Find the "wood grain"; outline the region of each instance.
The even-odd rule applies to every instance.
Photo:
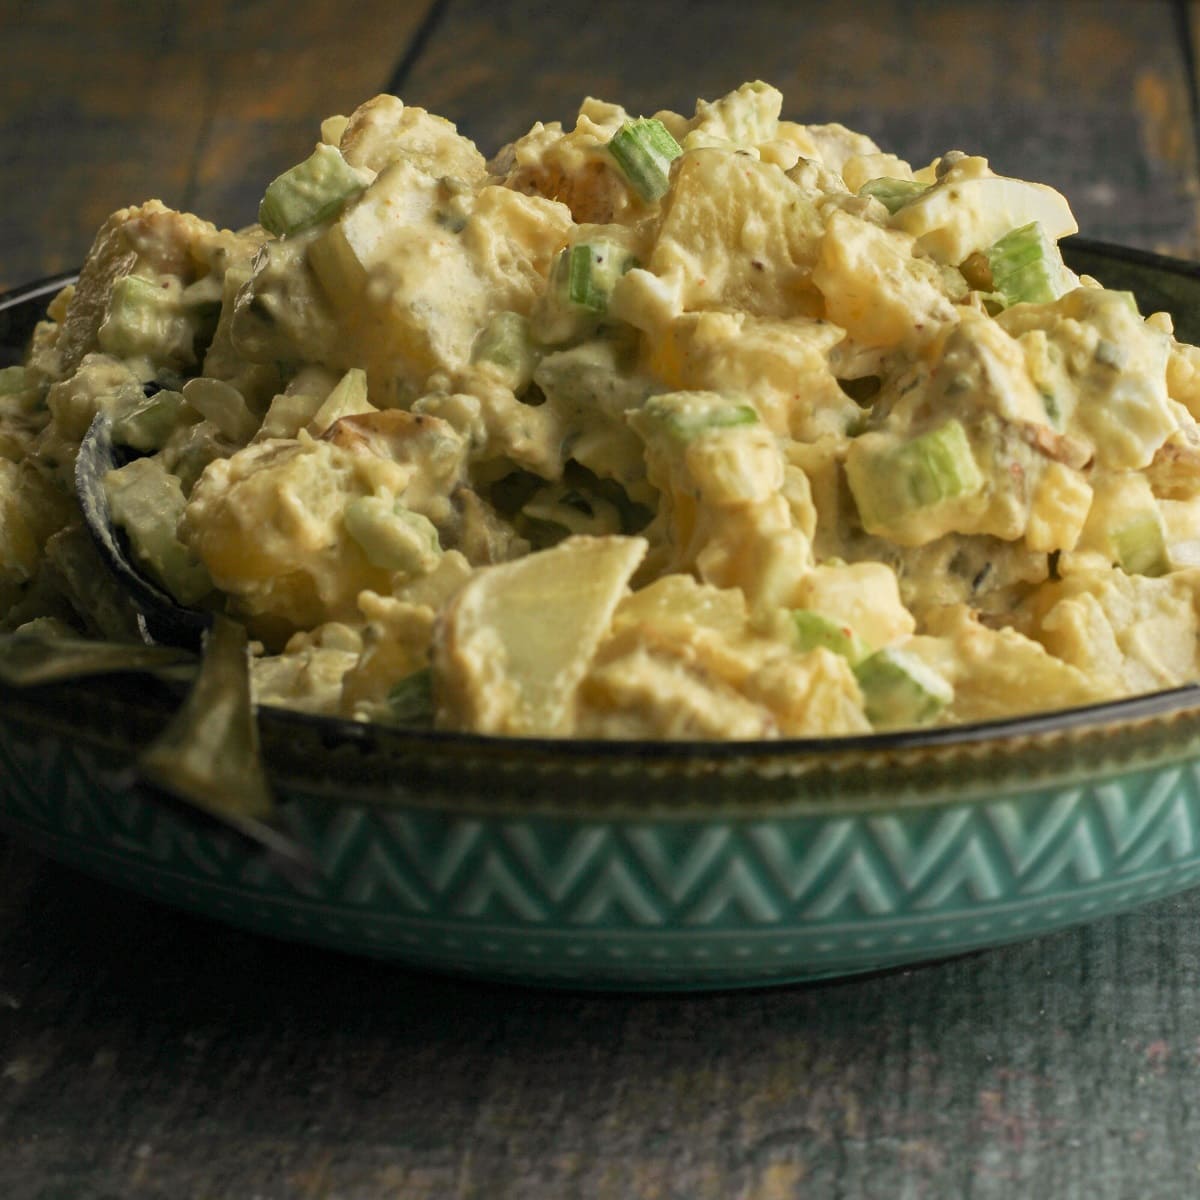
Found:
[[[1180,1200],[1195,1179],[1200,1121],[1200,1008],[1196,1007],[1198,894],[1082,929],[929,967],[826,985],[690,997],[584,996],[461,982],[256,938],[118,892],[12,848],[0,856],[0,1194],[8,1200],[177,1200],[255,1196],[269,1200],[789,1200],[843,1196],[864,1200],[1075,1200]]]
[[[319,120],[381,90],[431,4],[356,0],[351,21],[336,5],[255,0],[219,0],[192,6],[169,0],[96,0],[84,6],[69,0],[8,0],[0,17],[0,149],[7,187],[0,233],[0,288],[78,265],[100,223],[115,208],[156,196],[175,207],[194,208],[221,224],[238,225],[252,220],[263,188],[275,174],[305,155],[319,134]]]
[[[850,5],[838,0],[762,0],[752,5],[703,0],[688,5],[620,0],[596,7],[525,0],[495,8],[486,0],[455,0],[411,76],[406,99],[449,115],[489,153],[539,119],[571,120],[583,94],[595,94],[647,113],[664,106],[689,113],[697,95],[713,97],[750,78],[764,78],[784,91],[786,116],[805,121],[838,120],[866,132],[896,152],[921,162],[955,146],[988,156],[999,171],[1047,181],[1067,193],[1087,235],[1193,256],[1200,253],[1200,204],[1189,83],[1179,42],[1176,7],[1170,0],[1084,0],[980,2],[957,0],[868,0]],[[612,53],[613,30],[637,30]]]
[[[9,2],[14,14],[0,43],[0,154],[10,184],[0,234],[0,284],[10,284],[77,264],[98,224],[113,208],[154,195],[233,225],[250,219],[265,181],[307,152],[322,116],[350,108],[383,86],[432,9],[439,18],[406,80],[405,98],[451,116],[489,151],[541,118],[569,119],[585,92],[618,98],[639,112],[667,106],[689,110],[697,95],[715,96],[746,78],[766,77],[785,91],[788,115],[805,120],[840,119],[918,161],[956,145],[990,155],[998,169],[1052,182],[1069,195],[1087,234],[1187,255],[1200,255],[1200,215],[1191,84],[1180,42],[1179,5],[1168,0],[1085,0],[984,2],[980,0],[868,0],[850,7],[835,0],[761,0],[748,8],[707,0],[615,1],[599,8],[575,2],[452,0],[447,6],[362,0],[349,20],[314,0],[224,0],[204,6],[105,0],[83,7],[66,0]],[[638,30],[614,53],[614,30]]]
[[[1126,1200],[1173,1200],[1197,1193],[1200,1138],[1200,892],[1068,933],[912,971],[815,987],[696,997],[589,996],[528,992],[426,976],[243,935],[92,883],[0,838],[0,1195],[6,1200],[573,1200],[925,1200]],[[568,119],[586,92],[621,100],[637,112],[690,105],[757,76],[779,85],[794,119],[844,121],[918,161],[955,146],[988,154],[998,169],[1050,181],[1068,193],[1087,234],[1200,257],[1195,73],[1200,0],[890,0],[785,2],[464,0],[334,6],[310,0],[219,0],[189,8],[172,0],[0,0],[0,156],[8,185],[0,218],[0,285],[75,265],[110,209],[154,194],[232,225],[249,219],[265,181],[308,151],[320,119],[378,91],[407,57],[403,98],[451,116],[488,151],[540,118]]]

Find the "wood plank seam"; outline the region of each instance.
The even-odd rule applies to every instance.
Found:
[[[445,14],[450,5],[450,0],[435,0],[420,23],[385,86],[385,90],[392,95],[400,96],[410,74],[422,55],[430,39],[442,23]]]
[[[189,159],[180,207],[189,212],[196,206],[196,199],[201,183],[201,179],[205,158],[209,150],[218,109],[218,82],[213,64],[208,63],[203,74],[203,88],[199,126]]]
[[[1185,81],[1188,93],[1192,132],[1192,140],[1200,160],[1200,82],[1198,78],[1196,54],[1196,24],[1193,17],[1194,0],[1174,0],[1173,8]]]

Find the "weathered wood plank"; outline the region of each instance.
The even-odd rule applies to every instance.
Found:
[[[322,116],[351,106],[381,88],[420,25],[431,3],[396,4],[393,0],[357,0],[350,20],[345,10],[326,4],[219,0],[201,5],[104,0],[82,5],[66,0],[11,4],[0,18],[0,155],[6,187],[0,237],[0,287],[77,266],[100,222],[115,208],[157,195],[172,206],[193,207],[223,224],[249,222],[265,181],[309,151]]]
[[[193,19],[199,54],[215,65],[207,101],[206,124],[188,204],[198,212],[230,224],[253,220],[265,183],[306,155],[318,138],[320,120],[334,113],[347,112],[384,88],[395,67],[419,29],[432,0],[402,4],[392,0],[357,0],[348,8],[316,3],[283,4],[276,0],[253,5],[228,0],[224,26],[214,30],[208,11],[201,6]]]
[[[1198,893],[1083,929],[919,969],[827,985],[701,996],[578,996],[442,979],[245,935],[94,883],[0,842],[0,1194],[8,1200],[262,1196],[263,1200],[642,1200],[793,1200],[801,1196],[889,1200],[970,1196],[974,1200],[1174,1200],[1194,1194],[1200,1119],[1200,1008],[1196,1007]]]
[[[689,107],[697,94],[714,95],[748,77],[766,77],[782,87],[794,118],[843,120],[918,160],[956,144],[988,153],[1000,169],[1045,179],[1068,192],[1089,234],[1189,254],[1200,253],[1200,205],[1190,99],[1171,0],[1066,0],[1053,7],[1025,1],[994,6],[966,0],[869,0],[850,11],[831,0],[801,6],[770,0],[749,11],[714,2],[546,6],[527,0],[497,8],[482,0],[453,0],[410,76],[406,98],[448,114],[489,149],[541,118],[568,118],[585,91],[621,98],[633,108]],[[12,34],[0,40],[0,148],[10,186],[0,244],[0,282],[10,283],[77,263],[95,227],[112,208],[153,194],[234,224],[248,219],[264,181],[307,151],[322,115],[349,108],[382,86],[431,5],[365,2],[349,22],[327,6],[271,0],[243,5],[229,1],[193,9],[105,0],[82,9],[66,0],[22,5]],[[639,29],[617,55],[610,51],[613,29]]]
[[[1200,200],[1188,84],[1172,0],[1061,0],[1055,4],[1018,0],[995,4],[956,0],[869,0],[849,6],[840,0],[763,0],[751,5],[702,0],[689,4],[616,0],[600,7],[521,0],[494,11],[488,0],[455,0],[409,80],[406,99],[445,113],[490,152],[538,119],[571,119],[581,96],[590,92],[646,113],[665,106],[689,112],[697,95],[713,97],[749,78],[764,78],[785,92],[785,115],[805,121],[840,120],[914,160],[925,161],[953,146],[988,155],[998,170],[1050,182],[1067,193],[1088,235],[1189,255],[1200,255]],[[624,31],[619,54],[612,51],[615,30]]]
[[[909,972],[824,986],[702,997],[593,997],[532,993],[440,979],[253,938],[93,884],[0,839],[0,1195],[7,1200],[204,1197],[586,1200],[790,1200],[798,1196],[1173,1200],[1194,1193],[1200,1125],[1199,893],[1051,938]],[[539,118],[567,118],[588,90],[647,111],[717,94],[752,76],[779,84],[796,119],[842,119],[918,160],[955,145],[989,154],[999,169],[1051,181],[1068,192],[1088,234],[1200,255],[1193,101],[1172,0],[977,3],[966,0],[717,4],[450,1],[406,81],[404,98],[452,116],[489,151]],[[0,17],[0,155],[9,181],[0,229],[0,280],[10,283],[76,263],[111,208],[156,193],[232,224],[247,219],[266,179],[305,153],[322,115],[348,108],[382,86],[431,6],[366,0],[349,10],[305,0],[169,4],[11,0]]]

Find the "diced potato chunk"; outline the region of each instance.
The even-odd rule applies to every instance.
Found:
[[[1034,492],[1026,535],[1026,542],[1030,549],[1037,551],[1073,550],[1078,542],[1091,505],[1092,489],[1083,474],[1059,462],[1050,462],[1044,468]]]
[[[1035,596],[1034,605],[1040,615],[1031,631],[1053,655],[1078,668],[1089,678],[1114,693],[1134,693],[1179,685],[1200,674],[1196,596],[1200,576],[1195,569],[1182,569],[1160,578],[1126,574],[1119,570],[1084,570],[1043,586]]]
[[[838,385],[828,363],[828,351],[843,337],[843,331],[832,322],[813,319],[776,320],[733,313],[708,311],[682,314],[669,327],[655,331],[651,361],[653,372],[676,389],[710,390],[732,395],[753,396],[755,406],[765,423],[775,432],[813,440],[823,432],[842,432],[860,410]]]
[[[911,239],[840,211],[830,218],[811,279],[824,296],[828,317],[865,345],[890,347],[917,346],[927,342],[940,325],[954,317],[954,309],[942,289],[937,270],[930,262],[914,257]]]
[[[741,590],[698,584],[688,576],[669,575],[626,598],[615,613],[612,635],[602,645],[582,687],[581,732],[601,737],[750,738],[854,732],[867,729],[859,691],[848,662],[830,652],[791,653],[752,626]]]
[[[72,371],[87,353],[97,350],[99,330],[108,313],[115,281],[132,273],[178,277],[185,284],[207,265],[206,260],[223,238],[227,241],[232,235],[220,235],[214,226],[193,215],[176,212],[154,199],[138,207],[122,209],[113,214],[97,233],[64,316],[59,348],[63,370]]]
[[[571,217],[564,205],[489,185],[474,194],[432,177],[405,158],[386,168],[375,181],[310,248],[309,257],[324,289],[343,312],[357,315],[345,323],[348,340],[366,362],[373,392],[384,401],[396,383],[412,392],[436,369],[459,370],[469,365],[473,343],[496,311],[513,311],[527,315],[546,278],[552,256],[565,240]]]
[[[687,153],[679,160],[659,238],[647,267],[656,276],[677,276],[683,280],[683,301],[685,309],[738,308],[759,316],[791,316],[809,288],[808,277],[819,237],[819,223],[809,198],[779,168],[724,149],[701,149]]]
[[[873,649],[891,645],[911,635],[915,628],[914,618],[901,601],[896,573],[880,561],[849,564],[816,566],[802,578],[793,600],[794,606],[815,611],[834,620],[847,624]]]
[[[575,693],[630,577],[647,549],[643,538],[573,537],[548,550],[478,571],[450,602],[434,640],[434,665],[439,724],[444,727],[516,735],[561,735],[571,731]]]
[[[1110,681],[1086,674],[1076,666],[1053,656],[1043,645],[1009,627],[997,630],[982,625],[964,605],[951,606],[933,626],[937,636],[919,636],[906,643],[904,648],[944,675],[954,686],[954,698],[945,716],[955,721],[977,721],[1003,718],[1035,708],[1050,710],[1098,701],[1110,695]]]
[[[356,599],[361,590],[389,591],[389,572],[373,565],[345,528],[344,516],[347,504],[357,497],[379,494],[397,496],[406,491],[413,468],[304,436],[300,441],[271,440],[256,443],[210,465],[193,490],[179,527],[180,538],[207,568],[215,584],[230,596],[236,611],[245,616],[258,637],[278,643],[296,631],[332,620],[353,620],[357,614]]]
[[[698,100],[695,115],[684,143],[685,148],[730,142],[750,150],[776,138],[783,98],[777,89],[760,81],[746,83],[714,102]]]
[[[359,106],[350,117],[340,138],[339,147],[348,164],[378,172],[402,158],[434,177],[451,176],[470,182],[478,182],[487,173],[485,160],[471,141],[459,134],[451,122],[422,108],[405,104],[395,96],[381,94]]]

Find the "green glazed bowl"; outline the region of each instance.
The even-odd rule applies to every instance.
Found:
[[[139,782],[132,763],[177,702],[163,684],[124,676],[19,690],[0,688],[0,822],[54,859],[163,900],[256,931],[439,969],[538,984],[655,990],[763,985],[861,972],[978,949],[1099,917],[1200,883],[1200,689],[1192,687],[1061,713],[909,733],[766,743],[601,743],[421,734],[269,709],[259,711],[263,753],[286,828],[317,866],[304,873],[228,830],[167,802]],[[1143,310],[1171,310],[1182,339],[1200,339],[1200,270],[1144,253],[1078,241],[1066,247],[1070,265],[1137,294]],[[0,310],[0,343],[13,358],[58,282],[15,292]]]

